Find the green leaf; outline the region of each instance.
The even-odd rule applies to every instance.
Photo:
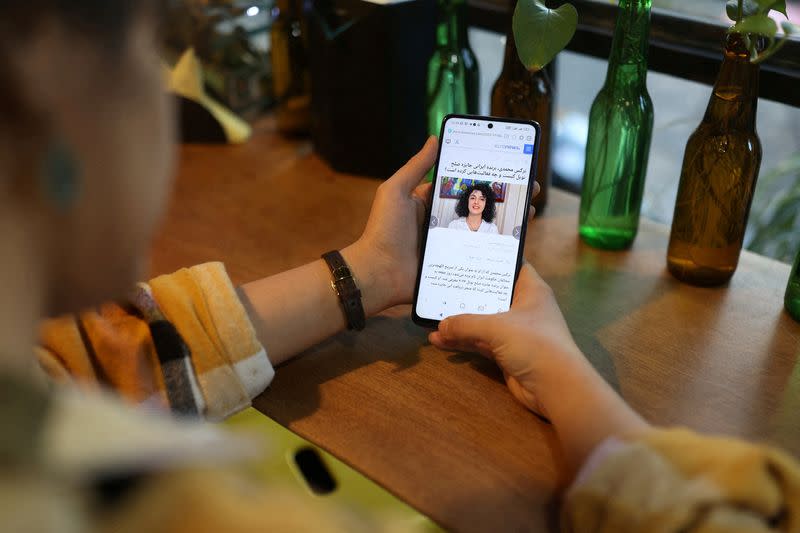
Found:
[[[754,0],[744,0],[743,5],[742,16],[745,17],[759,13],[760,5]],[[731,21],[737,22],[738,12],[738,0],[729,0],[726,4],[726,12]]]
[[[786,0],[779,0],[772,5],[771,9],[778,12],[782,14],[786,17],[788,18],[788,14],[786,4]]]
[[[515,40],[520,59],[529,71],[538,71],[549,63],[571,40],[577,28],[578,15],[575,7],[570,4],[564,4],[556,9],[549,9],[540,0],[519,0],[513,16],[512,25]]]
[[[783,15],[788,17],[786,10],[786,0],[755,0],[758,4],[761,7],[762,11],[771,9],[783,14]]]
[[[738,14],[738,0],[729,0],[726,4],[726,13],[729,19],[736,22]]]
[[[734,25],[729,31],[737,33],[762,35],[769,38],[774,38],[777,32],[777,25],[775,21],[766,15],[753,15],[745,18],[740,22]]]

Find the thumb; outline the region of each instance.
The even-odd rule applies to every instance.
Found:
[[[432,167],[435,161],[437,152],[438,144],[436,137],[430,136],[420,151],[416,154],[401,168],[389,179],[388,183],[397,184],[400,189],[405,193],[410,193],[420,182],[425,175]]]
[[[495,330],[494,324],[496,320],[495,316],[489,315],[465,314],[450,317],[440,322],[438,331],[431,335],[431,339],[434,344],[464,350],[485,351],[487,347],[491,346]]]

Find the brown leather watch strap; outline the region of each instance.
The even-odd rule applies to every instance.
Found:
[[[350,270],[347,264],[342,256],[339,252],[334,250],[326,253],[322,255],[330,270],[333,278],[331,283],[339,298],[348,324],[348,329],[357,330],[363,330],[365,326],[365,314],[361,299],[361,291],[357,286]]]

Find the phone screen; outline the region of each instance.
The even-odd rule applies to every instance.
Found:
[[[433,325],[452,315],[467,313],[492,314],[509,310],[515,281],[521,262],[531,195],[535,157],[538,145],[538,125],[532,122],[507,120],[486,117],[450,116],[445,118],[440,136],[440,149],[434,173],[430,216],[423,241],[413,312],[414,321],[423,325]]]

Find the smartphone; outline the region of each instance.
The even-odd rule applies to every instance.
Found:
[[[430,208],[421,241],[421,252],[412,312],[414,323],[435,328],[441,320],[453,315],[468,313],[491,314],[509,310],[513,295],[514,285],[521,266],[541,129],[536,122],[480,116],[448,115],[443,120],[440,135],[439,151],[434,169]]]

